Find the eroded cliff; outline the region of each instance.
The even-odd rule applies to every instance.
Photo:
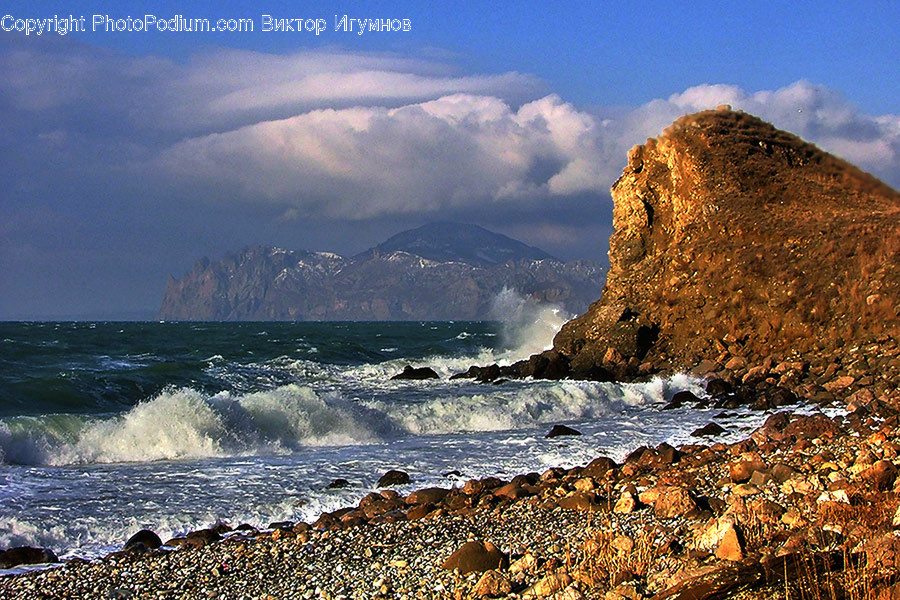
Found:
[[[722,107],[680,118],[660,136],[630,150],[622,176],[613,186],[614,233],[610,241],[610,270],[601,298],[583,315],[566,324],[554,339],[554,350],[565,357],[576,374],[603,367],[614,373],[696,368],[702,371],[739,372],[752,365],[765,365],[764,376],[780,363],[795,360],[800,370],[819,365],[857,381],[862,377],[897,379],[896,341],[900,328],[900,194],[867,173],[751,115]],[[869,344],[884,351],[876,354],[859,350]]]

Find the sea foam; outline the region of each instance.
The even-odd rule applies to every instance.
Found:
[[[550,423],[591,419],[620,412],[626,407],[653,406],[681,388],[701,393],[699,382],[686,377],[673,380],[656,379],[648,383],[628,384],[565,381],[559,382],[511,382],[503,386],[484,386],[468,382],[396,383],[391,393],[348,399],[338,390],[317,390],[307,385],[291,384],[264,391],[240,395],[226,392],[209,396],[190,388],[170,389],[120,415],[99,418],[71,416],[20,417],[0,423],[0,444],[5,462],[18,464],[55,465],[131,462],[288,453],[305,446],[338,446],[378,442],[414,435],[527,429]]]

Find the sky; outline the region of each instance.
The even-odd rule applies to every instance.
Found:
[[[356,254],[403,230],[439,219],[475,223],[546,250],[561,258],[605,261],[613,207],[608,189],[621,172],[628,148],[658,134],[678,116],[726,103],[756,114],[900,187],[900,29],[900,3],[892,2],[454,2],[246,2],[230,1],[162,2],[3,1],[0,10],[0,320],[153,318],[169,276],[182,276],[201,255],[215,258],[252,244]],[[205,19],[226,31],[180,31],[191,19]],[[358,30],[365,19],[388,21],[390,31]],[[60,34],[63,19],[72,16],[83,30]],[[254,31],[231,31],[243,19]],[[273,30],[276,23],[287,23],[293,31]]]

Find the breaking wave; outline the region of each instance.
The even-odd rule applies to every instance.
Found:
[[[305,446],[339,446],[374,443],[415,435],[527,429],[553,422],[589,419],[617,413],[630,406],[651,406],[662,402],[675,391],[688,388],[700,394],[700,384],[686,376],[668,380],[658,379],[644,384],[623,384],[567,381],[516,383],[490,388],[469,383],[441,382],[427,389],[428,394],[403,401],[388,394],[367,399],[346,399],[340,392],[316,390],[308,386],[291,384],[260,392],[238,395],[225,392],[208,397],[191,388],[170,389],[118,416],[51,415],[36,417],[17,417],[0,420],[0,457],[6,463],[30,465],[58,465],[135,462],[289,453]]]
[[[502,323],[502,344],[506,349],[497,360],[512,362],[552,348],[553,339],[564,323],[573,317],[557,305],[539,302],[533,299],[524,297],[514,289],[504,288],[494,299],[491,310],[491,315]]]

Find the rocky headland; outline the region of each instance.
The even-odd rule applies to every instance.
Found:
[[[493,373],[498,376],[564,377],[620,380],[685,370],[723,380],[750,393],[774,386],[824,402],[859,392],[880,396],[896,388],[900,370],[900,194],[856,167],[751,115],[722,107],[680,118],[660,136],[632,149],[622,175],[612,187],[614,232],[610,240],[610,268],[601,298],[583,315],[565,324],[554,340],[553,350]],[[491,377],[476,370],[471,375]]]
[[[694,432],[696,444],[635,449],[621,464],[602,456],[581,467],[470,481],[459,487],[425,488],[404,496],[390,489],[370,493],[356,505],[323,515],[314,523],[273,523],[262,533],[250,527],[206,529],[165,544],[146,533],[98,562],[70,561],[60,568],[0,579],[0,598],[531,598],[631,600],[708,600],[728,598],[900,599],[900,477],[900,349],[897,345],[900,273],[900,195],[860,170],[754,117],[722,107],[680,119],[661,136],[631,150],[624,173],[613,187],[615,232],[610,245],[611,270],[601,299],[557,334],[553,350],[511,366],[474,367],[466,375],[489,381],[508,376],[628,379],[688,369],[708,378],[707,398],[679,392],[671,404],[711,404],[726,410],[744,403],[766,412],[766,423],[735,444],[715,443],[716,423]],[[392,471],[389,486],[412,476]]]
[[[610,271],[602,296],[584,315],[566,324],[555,338],[554,349],[569,358],[573,371],[585,370],[597,365],[646,362],[662,370],[690,368],[746,377],[748,366],[768,366],[750,376],[750,380],[810,369],[817,378],[833,382],[843,379],[841,390],[863,385],[881,393],[894,385],[900,373],[895,344],[900,326],[900,194],[871,176],[804,141],[753,116],[723,108],[679,118],[663,135],[631,150],[623,174],[613,186],[614,232],[610,241]]]

